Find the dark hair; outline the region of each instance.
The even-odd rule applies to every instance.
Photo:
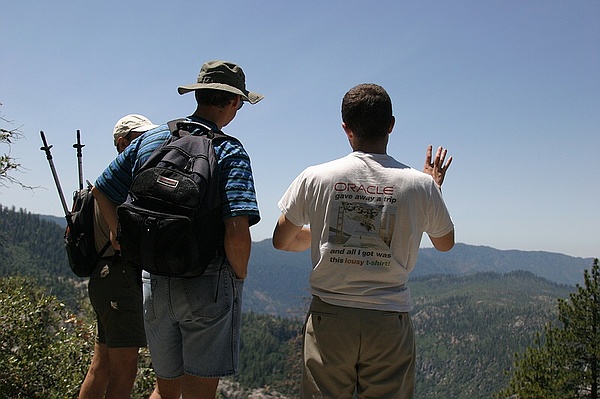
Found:
[[[195,97],[198,104],[202,105],[211,106],[224,107],[228,105],[240,95],[226,91],[213,89],[200,89],[195,91]]]
[[[374,84],[361,84],[349,90],[345,95],[342,102],[341,112],[343,121],[350,130],[357,136],[362,139],[376,139],[386,135],[388,132],[393,119],[391,99],[386,91],[381,86]]]

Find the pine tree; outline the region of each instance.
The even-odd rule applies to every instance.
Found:
[[[535,398],[582,398],[599,399],[600,365],[600,268],[595,258],[591,271],[584,271],[584,286],[577,285],[577,291],[571,294],[567,300],[561,298],[558,303],[558,318],[560,325],[547,324],[543,333],[537,336],[534,347],[530,347],[522,354],[515,354],[515,370],[507,388],[496,395],[500,398],[514,395],[520,399]]]
[[[577,292],[570,295],[570,300],[559,300],[559,319],[564,325],[564,335],[563,343],[572,360],[570,369],[573,379],[569,381],[572,388],[579,390],[579,397],[597,399],[599,398],[600,364],[600,268],[598,264],[598,259],[595,259],[591,271],[584,271],[584,287],[578,286]]]

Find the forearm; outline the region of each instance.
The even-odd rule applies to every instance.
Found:
[[[311,236],[310,227],[306,226],[297,226],[292,223],[282,214],[279,219],[275,228],[272,241],[274,248],[287,251],[300,252],[309,249],[311,245]]]
[[[110,230],[111,236],[111,240],[115,249],[119,249],[118,243],[116,242],[116,238],[118,226],[117,205],[98,189],[96,187],[92,187],[92,193],[97,203],[103,218],[104,218],[108,225]]]
[[[225,219],[225,231],[224,242],[226,257],[234,272],[238,278],[243,279],[247,276],[247,268],[251,250],[251,235],[250,235],[248,219],[246,216],[240,216],[236,217]]]
[[[295,252],[299,252],[304,251],[310,248],[311,242],[311,236],[310,227],[305,226],[298,230],[296,235],[292,237],[283,245],[279,247],[274,244],[275,248],[287,251]]]

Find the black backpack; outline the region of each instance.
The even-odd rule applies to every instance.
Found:
[[[55,169],[51,152],[52,145],[48,145],[44,132],[40,131],[42,141],[44,146],[40,148],[46,155],[62,205],[67,223],[64,235],[64,242],[70,267],[75,274],[80,277],[90,277],[96,267],[111,244],[109,239],[100,252],[96,251],[94,229],[95,200],[91,192],[92,187],[90,183],[84,188],[82,165],[82,148],[85,146],[81,144],[80,130],[77,130],[77,143],[72,146],[77,149],[79,180],[79,189],[74,192],[72,209],[69,211],[59,180],[58,175]]]
[[[224,256],[223,242],[224,230],[219,185],[219,166],[213,143],[218,141],[235,139],[200,123],[180,119],[167,123],[172,135],[153,152],[135,176],[126,201],[117,207],[119,226],[117,236],[123,257],[139,267],[153,274],[180,277],[193,277],[201,275],[216,256]]]
[[[73,204],[71,212],[67,217],[68,221],[64,236],[65,247],[68,257],[70,267],[75,274],[80,277],[90,277],[93,271],[111,244],[109,240],[104,246],[99,253],[96,249],[94,231],[94,214],[95,200],[91,192],[91,185],[82,189],[76,190],[73,195]]]

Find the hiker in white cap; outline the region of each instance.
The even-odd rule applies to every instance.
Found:
[[[139,270],[120,257],[110,245],[108,245],[90,278],[88,286],[88,294],[97,319],[97,332],[92,360],[87,374],[80,390],[79,399],[94,398],[129,398],[136,377],[139,347],[146,347],[142,308],[142,295]],[[137,137],[156,126],[147,117],[137,114],[130,114],[118,120],[112,134],[114,143],[119,154]],[[94,222],[94,233],[96,248],[99,252],[110,240],[109,229],[96,204]]]

